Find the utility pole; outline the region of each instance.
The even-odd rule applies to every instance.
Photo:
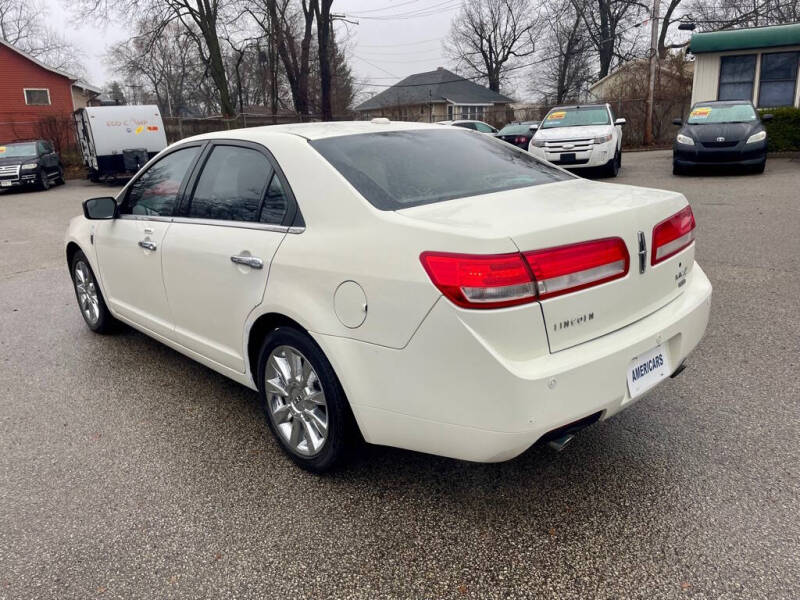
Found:
[[[657,71],[658,51],[659,18],[660,0],[653,0],[653,4],[650,17],[651,23],[651,41],[649,61],[648,88],[645,110],[645,121],[644,144],[650,146],[653,142],[653,114],[654,92]]]

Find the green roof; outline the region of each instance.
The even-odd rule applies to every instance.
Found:
[[[726,30],[714,32],[692,34],[689,51],[695,54],[711,52],[765,48],[795,45],[800,45],[800,23],[744,29]]]

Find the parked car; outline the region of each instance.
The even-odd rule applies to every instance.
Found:
[[[530,142],[529,151],[535,156],[569,169],[580,169],[595,168],[600,169],[605,176],[615,177],[621,168],[622,152],[622,135],[621,126],[627,122],[624,118],[614,118],[613,112],[609,104],[564,106],[554,108],[545,116]]]
[[[168,146],[164,125],[158,107],[154,105],[82,107],[74,112],[77,137],[90,180],[95,181],[135,174],[149,159]]]
[[[454,126],[472,130],[491,135],[495,135],[498,131],[496,128],[484,122],[476,120],[451,120],[449,121],[440,121],[438,124]]]
[[[673,145],[673,174],[684,174],[693,168],[704,166],[736,165],[747,168],[756,173],[764,173],[767,156],[767,133],[762,122],[772,119],[772,115],[766,114],[760,117],[750,101],[710,101],[695,104],[690,112],[688,120],[684,123],[679,119],[674,119],[673,124],[681,126]]]
[[[91,331],[108,332],[120,320],[259,393],[268,424],[287,454],[306,470],[323,471],[339,463],[361,434],[369,442],[475,461],[502,461],[516,456],[544,436],[563,441],[576,430],[617,413],[678,372],[703,335],[709,317],[711,284],[695,260],[695,219],[685,197],[679,193],[585,181],[498,141],[452,128],[377,119],[373,122],[304,123],[209,133],[181,141],[158,155],[116,196],[85,201],[84,214],[71,220],[66,235],[66,255],[81,313]]]
[[[59,185],[64,183],[64,173],[60,159],[52,144],[48,141],[39,139],[29,141],[0,144],[0,189],[22,186],[38,186],[45,191],[53,184]]]
[[[506,125],[494,136],[520,148],[527,150],[534,131],[539,125],[539,121],[525,121],[521,122],[513,122]]]

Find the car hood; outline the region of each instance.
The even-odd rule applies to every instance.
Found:
[[[715,142],[720,137],[724,137],[727,142],[741,141],[764,128],[759,121],[751,123],[721,123],[699,124],[688,124],[683,127],[682,133],[691,137],[696,141],[703,143],[708,142]]]
[[[533,137],[538,140],[561,140],[582,139],[605,135],[611,131],[612,125],[593,125],[591,126],[559,127],[547,129],[538,129]]]

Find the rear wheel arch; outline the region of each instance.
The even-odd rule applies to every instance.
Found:
[[[251,374],[256,385],[258,385],[257,379],[259,355],[263,341],[270,332],[279,327],[284,326],[292,327],[305,334],[308,334],[308,330],[295,320],[283,314],[274,312],[261,314],[254,322],[250,328],[247,339],[247,356]]]

